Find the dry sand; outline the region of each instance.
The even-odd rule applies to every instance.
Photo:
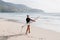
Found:
[[[59,32],[55,32],[50,30],[43,29],[38,27],[33,27],[33,24],[31,27],[31,33],[27,35],[25,35],[25,33],[26,27],[23,28],[21,32],[21,27],[23,24],[15,22],[4,20],[6,19],[0,19],[0,40],[60,40],[60,33]]]

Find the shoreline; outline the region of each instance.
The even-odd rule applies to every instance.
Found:
[[[11,22],[21,24],[26,24],[22,22],[17,21],[19,20],[12,19],[0,18],[0,20]],[[45,29],[46,30],[55,32],[60,33],[60,32],[59,32],[52,30],[47,29],[39,27],[37,28]]]
[[[12,19],[0,18],[0,20],[11,22],[22,24],[25,24],[22,22],[17,21],[19,20]],[[37,28],[39,28],[51,31],[56,32],[58,31],[56,31],[47,29],[39,27]],[[59,31],[58,33],[60,33]]]

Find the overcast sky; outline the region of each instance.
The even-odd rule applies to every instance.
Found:
[[[41,9],[45,11],[46,12],[52,12],[50,13],[55,12],[53,13],[57,12],[55,13],[60,12],[60,0],[2,0],[4,1],[13,3],[18,4],[24,4],[32,8]]]

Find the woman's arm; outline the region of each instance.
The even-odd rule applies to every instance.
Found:
[[[31,19],[30,20],[35,22],[35,20]]]

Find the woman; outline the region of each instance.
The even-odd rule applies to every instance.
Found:
[[[27,25],[26,34],[29,33],[30,33],[30,21],[34,21],[35,23],[35,20],[31,20],[33,19],[29,18],[29,15],[27,15],[26,21]]]

